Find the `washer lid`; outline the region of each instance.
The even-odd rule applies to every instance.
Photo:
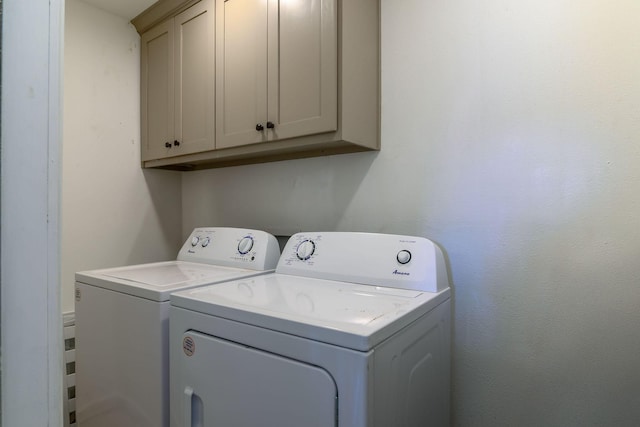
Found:
[[[169,301],[170,293],[179,290],[257,275],[268,272],[188,262],[180,261],[162,262],[82,272],[76,273],[75,277],[78,282],[156,301]]]
[[[449,298],[449,288],[437,293],[357,284],[302,277],[274,273],[266,275],[228,282],[221,284],[182,291],[171,295],[171,304],[174,306],[323,342],[361,351],[367,351]]]

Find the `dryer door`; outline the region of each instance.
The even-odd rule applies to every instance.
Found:
[[[321,368],[208,335],[190,331],[184,334],[180,365],[179,385],[182,389],[182,418],[186,427],[222,426],[229,427],[273,426],[284,427],[324,427],[337,426],[337,388],[331,375]]]

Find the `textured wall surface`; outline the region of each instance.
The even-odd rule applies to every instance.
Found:
[[[188,173],[183,176],[183,236],[197,225],[232,225],[262,228],[282,235],[301,230],[348,230],[414,234],[430,237],[444,248],[449,262],[454,293],[453,382],[453,422],[460,426],[530,425],[535,426],[640,425],[640,286],[640,78],[640,3],[635,0],[550,1],[382,0],[382,151]]]

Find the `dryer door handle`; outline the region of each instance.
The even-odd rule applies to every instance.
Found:
[[[202,401],[195,393],[192,387],[186,386],[184,392],[184,427],[203,427],[203,406]]]
[[[194,390],[189,386],[187,386],[184,391],[184,403],[183,407],[184,413],[184,427],[192,427],[192,406],[193,396]]]

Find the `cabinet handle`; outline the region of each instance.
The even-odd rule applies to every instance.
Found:
[[[173,145],[169,142],[166,142],[165,145],[166,148],[171,148],[172,146]]]
[[[257,124],[256,127],[256,131],[263,131],[264,129],[263,125],[261,124]]]
[[[274,123],[270,121],[269,120],[266,124],[266,127],[269,129],[274,129],[275,127]]]
[[[177,140],[174,140],[174,146],[179,146],[180,144],[181,143]]]

